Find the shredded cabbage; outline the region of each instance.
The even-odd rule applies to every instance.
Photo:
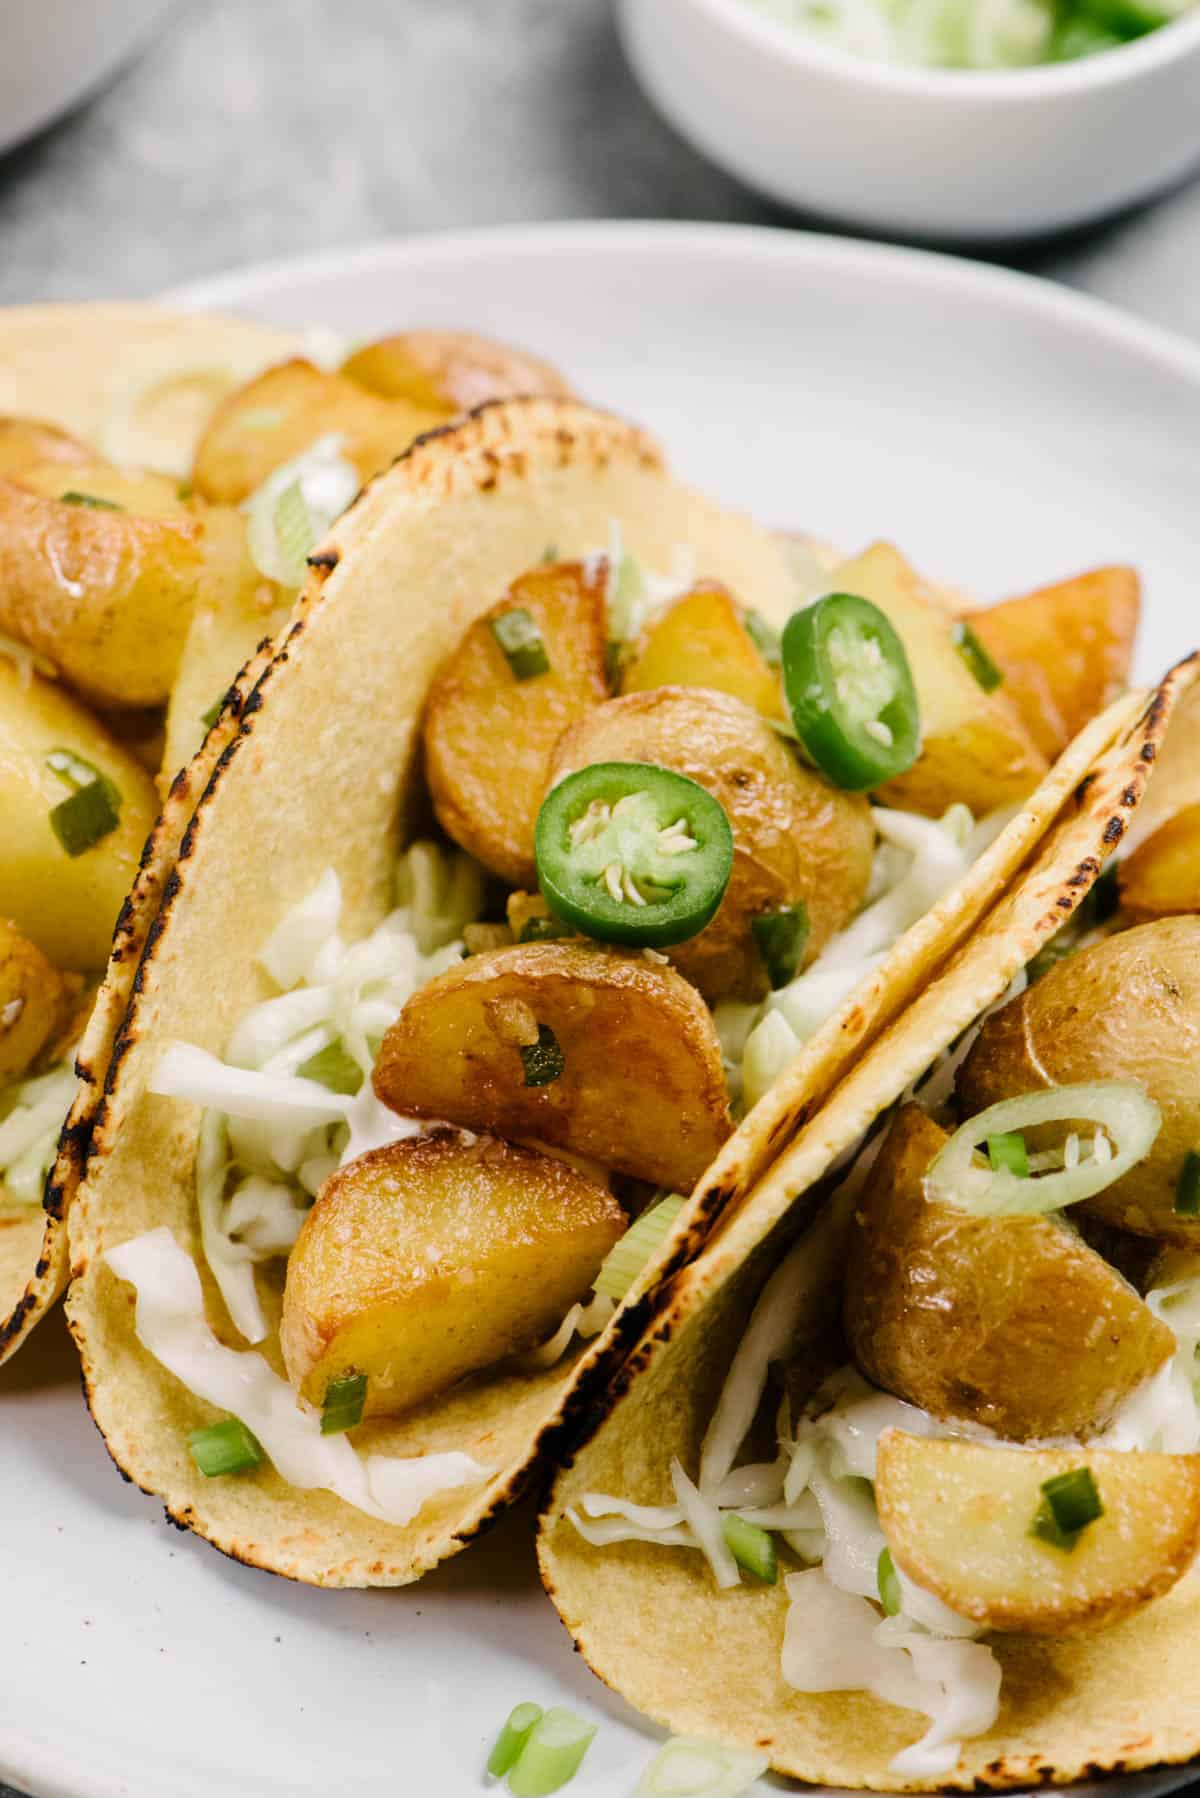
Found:
[[[305,451],[277,467],[245,503],[248,548],[255,565],[263,575],[285,587],[300,587],[307,573],[306,557],[359,492],[360,480],[354,465],[342,454],[343,440],[338,434],[328,434],[315,440]]]
[[[795,25],[858,57],[906,65],[981,69],[1019,67],[1046,61],[1051,54],[1055,13],[1048,0],[747,0],[747,3],[789,25]]]
[[[56,1157],[60,1133],[77,1088],[72,1056],[46,1073],[12,1085],[0,1098],[0,1184],[5,1202],[33,1208],[41,1203],[45,1182]]]

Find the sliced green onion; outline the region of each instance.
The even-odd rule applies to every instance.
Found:
[[[61,503],[77,506],[121,512],[126,509],[116,502],[97,496],[74,490],[70,490],[60,495]]]
[[[117,829],[119,824],[119,796],[112,782],[103,776],[78,789],[50,811],[49,820],[52,830],[68,856],[75,858],[91,849],[105,837]]]
[[[1160,28],[1169,22],[1171,15],[1159,7],[1145,4],[1143,0],[1074,0],[1074,10],[1091,24],[1123,41],[1130,41]]]
[[[541,558],[541,563],[546,566],[553,565],[558,562],[559,558],[557,546],[554,544],[548,544]]]
[[[297,1069],[298,1076],[316,1081],[334,1093],[354,1096],[360,1091],[364,1078],[363,1070],[345,1048],[341,1038],[335,1038],[323,1048],[317,1051]]]
[[[223,709],[226,695],[223,693],[201,716],[201,721],[207,729],[211,729],[216,722]]]
[[[1174,1208],[1176,1214],[1183,1216],[1200,1216],[1200,1153],[1190,1149],[1186,1154],[1177,1184]]]
[[[722,1535],[737,1564],[765,1584],[773,1585],[777,1582],[778,1566],[775,1539],[771,1532],[761,1526],[749,1523],[734,1513],[721,1516]]]
[[[798,901],[793,905],[753,917],[750,928],[773,990],[785,986],[794,978],[803,959],[809,936],[809,913],[803,901]]]
[[[367,1373],[347,1373],[330,1381],[326,1389],[321,1419],[321,1434],[326,1435],[341,1433],[357,1426],[362,1420],[368,1382]]]
[[[528,1087],[538,1087],[550,1084],[560,1077],[565,1067],[565,1056],[553,1031],[548,1025],[539,1025],[537,1042],[519,1047],[524,1071],[524,1084]]]
[[[521,944],[562,939],[573,934],[571,927],[551,914],[546,916],[534,915],[527,918],[521,930],[518,940]]]
[[[509,1773],[509,1789],[515,1798],[545,1798],[565,1786],[575,1775],[596,1732],[596,1726],[588,1723],[563,1708],[552,1707],[534,1724]]]
[[[494,1777],[502,1777],[508,1773],[518,1758],[531,1731],[544,1715],[543,1708],[533,1702],[524,1702],[514,1708],[500,1731],[487,1761],[487,1773]]]
[[[902,1593],[899,1579],[889,1549],[885,1546],[878,1557],[877,1566],[877,1586],[880,1603],[886,1616],[890,1617],[899,1614],[902,1608]]]
[[[1004,673],[991,656],[970,624],[960,620],[954,627],[953,635],[956,648],[980,687],[987,693],[991,693],[1003,683]]]
[[[608,1252],[593,1284],[596,1293],[619,1302],[623,1300],[638,1276],[662,1244],[685,1202],[684,1197],[672,1193],[652,1205],[638,1218]]]
[[[494,638],[506,659],[511,673],[516,680],[521,681],[547,673],[551,665],[541,632],[531,613],[526,608],[518,607],[501,614],[492,620],[490,627]]]
[[[745,612],[743,620],[744,626],[763,659],[770,667],[779,668],[782,663],[782,650],[780,633],[758,612],[752,609]]]
[[[92,763],[66,748],[59,748],[48,752],[45,758],[47,766],[62,779],[67,786],[76,791],[102,778],[101,771]]]
[[[696,1738],[678,1737],[665,1742],[643,1774],[636,1789],[635,1798],[741,1798],[769,1766],[769,1756],[729,1748]]]
[[[1049,1088],[998,1102],[964,1123],[941,1149],[924,1178],[926,1198],[981,1217],[1048,1213],[1092,1197],[1117,1181],[1149,1151],[1162,1125],[1160,1107],[1133,1082],[1101,1081]],[[1024,1179],[1005,1167],[984,1166],[976,1157],[976,1147],[989,1139],[1051,1123],[1072,1124],[1085,1120],[1103,1128],[1115,1150],[1109,1161],[1081,1160],[1079,1164]]]
[[[1006,1169],[1019,1179],[1029,1175],[1029,1161],[1024,1137],[1018,1132],[989,1135],[986,1140],[987,1155],[992,1169]]]
[[[1071,61],[1120,47],[1125,40],[1083,18],[1068,18],[1057,26],[1051,36],[1046,59],[1051,62]]]
[[[1048,1478],[1041,1486],[1042,1499],[1031,1525],[1031,1534],[1067,1552],[1073,1550],[1083,1530],[1104,1514],[1104,1507],[1091,1469],[1085,1466]]]
[[[262,1464],[263,1452],[256,1438],[240,1419],[232,1417],[211,1426],[193,1431],[188,1438],[189,1453],[199,1470],[207,1477],[218,1477],[250,1470]]]
[[[308,556],[316,542],[317,536],[300,479],[295,479],[280,492],[274,507],[274,527],[281,565],[287,572],[287,586],[300,586],[306,577]]]
[[[605,646],[605,673],[606,683],[610,690],[616,690],[620,683],[625,647],[620,641],[609,639]]]

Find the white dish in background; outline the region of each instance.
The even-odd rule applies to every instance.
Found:
[[[617,0],[625,50],[650,98],[685,138],[729,171],[780,202],[884,234],[971,243],[1027,238],[1082,224],[1153,196],[1200,163],[1200,12],[1193,12],[1127,46],[1079,61],[1014,70],[952,71],[903,67],[857,58],[738,0]]]
[[[765,231],[605,225],[527,229],[411,241],[233,274],[173,298],[293,324],[322,323],[355,337],[404,324],[468,325],[522,342],[559,361],[586,394],[655,428],[687,475],[772,522],[810,528],[849,544],[891,534],[932,574],[995,597],[1110,558],[1137,560],[1147,579],[1147,619],[1137,666],[1148,675],[1200,635],[1194,592],[1195,469],[1200,462],[1200,352],[1091,303],[1020,277],[918,254]],[[316,1592],[241,1566],[165,1524],[161,1508],[119,1480],[79,1399],[78,1368],[56,1317],[0,1375],[0,1577],[5,1597],[5,1665],[0,1687],[0,1777],[44,1798],[309,1798],[344,1789],[356,1798],[479,1798],[487,1742],[516,1701],[563,1702],[601,1724],[570,1798],[628,1798],[659,1734],[589,1675],[535,1581],[528,1509],[421,1584],[398,1592]],[[1186,1768],[1093,1788],[1101,1798],[1142,1798],[1187,1782]]]
[[[177,0],[4,0],[0,25],[0,153],[40,129],[102,86],[139,50]]]

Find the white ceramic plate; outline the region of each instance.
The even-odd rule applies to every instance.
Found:
[[[1065,293],[1007,274],[919,254],[766,231],[605,225],[532,229],[413,241],[235,274],[174,298],[359,335],[407,323],[467,325],[527,343],[558,361],[588,395],[657,429],[685,473],[774,523],[807,527],[852,545],[873,534],[893,536],[932,574],[995,597],[1110,558],[1139,563],[1149,598],[1138,671],[1149,675],[1200,635],[1195,589],[1195,493],[1200,460],[1200,352]],[[235,1564],[164,1523],[161,1508],[119,1481],[79,1400],[78,1371],[56,1318],[0,1376],[0,1566],[6,1631],[0,1686],[0,1775],[40,1798],[292,1798],[343,1791],[359,1798],[478,1795],[487,1739],[518,1700],[567,1703],[602,1724],[571,1798],[629,1795],[656,1735],[585,1671],[535,1582],[528,1511],[418,1586],[396,1593],[317,1593]],[[1122,1797],[1183,1782],[1170,1772],[1121,1786]]]

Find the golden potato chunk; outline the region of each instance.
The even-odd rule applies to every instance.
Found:
[[[1200,805],[1200,682],[1184,692],[1171,717],[1170,726],[1155,761],[1153,776],[1134,815],[1125,845],[1131,855],[1167,822],[1185,810]]]
[[[851,1225],[844,1303],[845,1330],[857,1364],[877,1384],[940,1418],[968,1419],[1012,1440],[1088,1435],[1107,1424],[1120,1400],[1171,1357],[1176,1339],[1125,1280],[1068,1226],[1050,1216],[980,1218],[925,1199],[923,1176],[948,1137],[917,1105],[907,1105],[894,1118]]]
[[[446,416],[495,400],[524,396],[572,397],[572,389],[554,367],[541,359],[512,346],[466,332],[417,329],[395,334],[362,347],[346,360],[340,373],[369,391],[387,399],[402,399],[431,413],[441,409]]]
[[[1192,804],[1169,819],[1144,840],[1119,868],[1119,882],[1123,906],[1133,915],[1140,918],[1161,917],[1176,913],[1200,912],[1200,804]]]
[[[321,370],[298,358],[274,367],[231,394],[218,408],[197,444],[192,476],[197,492],[214,503],[237,504],[249,497],[276,468],[310,448],[320,438],[335,433],[342,441],[342,452],[355,467],[364,483],[389,465],[423,432],[443,421],[443,410],[428,410],[402,399],[383,400],[354,382]]]
[[[167,782],[190,758],[203,741],[213,713],[243,667],[264,640],[274,637],[287,620],[295,596],[247,566],[244,579],[201,594],[192,616],[168,707],[166,737],[160,762]]]
[[[1200,1545],[1200,1456],[1073,1449],[1013,1449],[960,1440],[931,1440],[892,1430],[881,1436],[875,1490],[881,1524],[897,1567],[960,1614],[992,1630],[1055,1635],[1086,1625],[1107,1625],[1168,1590],[1186,1572]],[[1046,1480],[1085,1467],[1091,1470],[1104,1513],[1084,1528],[1069,1551],[1030,1533]]]
[[[0,415],[0,476],[11,476],[37,464],[56,463],[89,463],[94,461],[94,451],[59,427],[40,420]]]
[[[673,970],[643,958],[574,943],[545,942],[514,946],[469,958],[417,991],[385,1036],[374,1072],[375,1093],[393,1110],[558,1146],[639,1179],[687,1193],[704,1172],[731,1128],[720,1048],[711,1017],[696,991]]]
[[[138,867],[141,849],[158,810],[153,782],[139,763],[108,736],[97,721],[58,685],[35,675],[25,677],[10,659],[0,654],[0,828],[4,846],[0,858],[0,912],[58,968],[89,970],[104,967],[116,918]],[[54,831],[50,813],[72,795],[72,787],[51,767],[47,757],[64,749],[111,781],[120,795],[118,826],[81,854],[69,855]]]
[[[72,1006],[77,984],[57,971],[36,946],[27,939],[10,921],[0,916],[0,1089],[24,1076],[32,1068],[56,1034]]]
[[[623,692],[643,691],[669,685],[706,688],[727,693],[769,718],[786,716],[780,674],[769,666],[744,623],[745,614],[726,588],[713,581],[696,585],[650,623],[638,643],[620,684]]]
[[[180,499],[175,481],[157,475],[129,474],[92,464],[67,467],[57,464],[22,470],[19,480],[0,478],[0,630],[49,659],[82,694],[100,703],[134,708],[161,704],[170,692],[195,604],[206,594],[236,591],[256,577],[247,553],[243,519],[230,509],[197,507]]]
[[[581,562],[535,567],[514,582],[505,596],[471,626],[434,680],[427,699],[423,729],[426,774],[437,818],[449,836],[510,885],[531,888],[537,885],[532,839],[537,815],[550,782],[550,758],[556,743],[567,726],[606,700],[606,569]],[[502,620],[518,612],[526,615],[541,637],[548,669],[520,676],[501,646]]]
[[[1110,1079],[1136,1081],[1162,1109],[1162,1127],[1148,1154],[1115,1183],[1086,1202],[1088,1211],[1131,1232],[1186,1244],[1200,1241],[1200,1216],[1179,1214],[1174,1205],[1186,1155],[1200,1148],[1200,917],[1182,915],[1135,926],[1068,957],[988,1019],[958,1075],[957,1090],[966,1117],[1000,1100],[1055,1085]],[[1032,1146],[1042,1138],[1034,1131],[1028,1138]]]
[[[953,616],[893,546],[878,542],[857,558],[840,564],[829,577],[829,590],[860,595],[885,612],[904,643],[918,693],[923,749],[914,767],[879,790],[885,802],[935,816],[957,801],[966,804],[978,816],[1017,802],[1032,792],[1049,768],[1047,760],[1002,688],[986,693],[955,646]]]
[[[733,871],[722,903],[712,922],[695,937],[666,951],[675,965],[711,1002],[728,995],[761,996],[768,982],[751,930],[753,917],[804,901],[809,916],[808,960],[859,911],[869,880],[875,838],[867,799],[840,791],[804,765],[761,717],[735,697],[701,688],[676,686],[623,696],[592,711],[561,737],[553,757],[551,780],[595,762],[644,761],[686,774],[714,795],[727,812],[734,839]]]
[[[627,1227],[624,1212],[610,1193],[558,1159],[485,1136],[473,1140],[441,1134],[404,1141],[367,1153],[338,1171],[322,1187],[288,1260],[280,1334],[287,1375],[307,1399],[320,1406],[331,1381],[350,1373],[367,1374],[365,1415],[396,1414],[444,1391],[465,1376],[542,1342],[556,1331],[572,1304],[586,1296],[605,1256]]]
[[[1110,565],[963,616],[1004,674],[1003,694],[1015,708],[1042,753],[1053,761],[1091,718],[1099,714],[1128,685],[1140,606],[1140,583],[1134,568]]]

